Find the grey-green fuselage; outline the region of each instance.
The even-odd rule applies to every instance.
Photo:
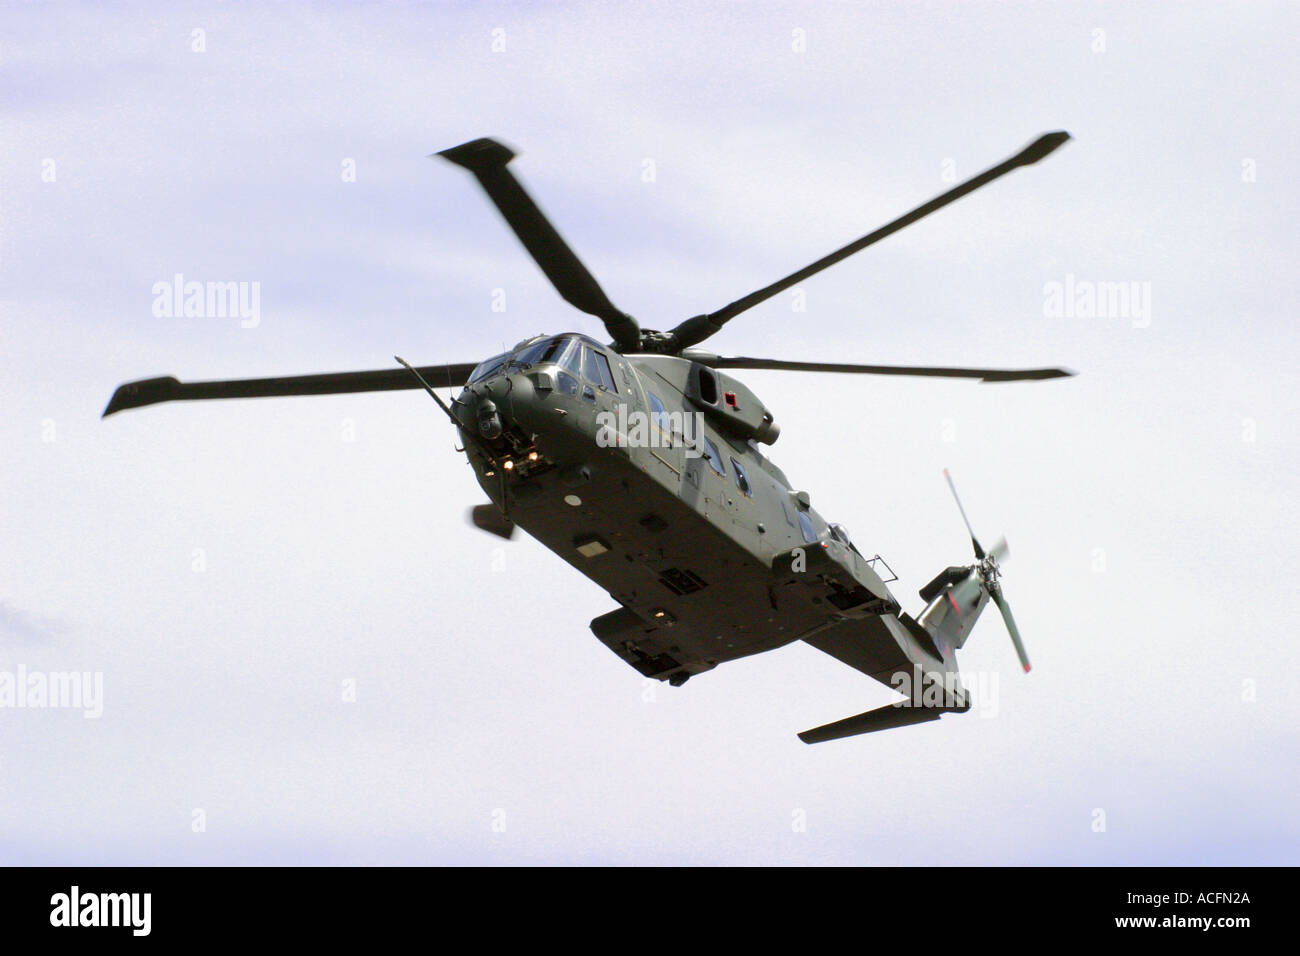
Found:
[[[878,571],[880,561],[866,558],[839,527],[828,524],[761,451],[758,440],[775,440],[772,417],[750,391],[730,377],[684,357],[643,354],[624,355],[580,335],[533,339],[481,365],[452,406],[469,460],[484,491],[507,517],[608,592],[620,607],[592,621],[595,636],[644,675],[677,683],[724,662],[803,639],[887,684],[900,672],[956,673],[953,647],[924,616],[919,624],[903,613]],[[983,604],[983,595],[966,619],[972,624]],[[936,603],[929,615],[949,611]]]

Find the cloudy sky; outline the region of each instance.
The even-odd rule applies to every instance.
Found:
[[[1295,634],[1297,255],[1294,4],[803,4],[281,6],[260,13],[225,5],[8,5],[0,15],[0,442],[0,672],[101,674],[103,714],[35,707],[0,708],[0,863],[514,863],[1155,864],[1300,862]],[[1012,153],[1044,131],[1065,128],[1075,142],[803,285],[805,313],[780,296],[736,320],[709,345],[724,353],[863,362],[1071,366],[1077,379],[1001,386],[761,372],[744,376],[784,426],[772,456],[820,509],[895,568],[903,601],[970,547],[940,474],[951,467],[978,533],[1011,541],[1005,582],[1036,669],[1023,677],[999,621],[986,616],[963,654],[982,712],[810,748],[794,732],[889,702],[889,691],[802,643],[721,667],[678,690],[641,679],[587,630],[613,601],[529,538],[503,544],[466,526],[465,511],[482,497],[439,412],[421,393],[168,405],[98,419],[117,383],[160,374],[199,379],[390,367],[395,352],[419,363],[478,360],[534,332],[600,329],[560,300],[464,172],[426,155],[483,134],[520,151],[514,167],[621,307],[660,329],[775,280]],[[258,321],[155,316],[153,286],[176,276],[260,284]],[[1088,317],[1051,308],[1051,289],[1128,282],[1150,306]]]

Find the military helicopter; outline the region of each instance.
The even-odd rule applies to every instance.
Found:
[[[780,431],[770,410],[729,370],[756,369],[964,378],[990,382],[1052,379],[1073,374],[1060,368],[1006,369],[865,365],[722,356],[695,348],[736,316],[1011,171],[1038,162],[1071,138],[1067,132],[1047,133],[1010,158],[787,277],[707,314],[692,316],[666,332],[643,328],[610,299],[507,167],[516,154],[494,139],[479,139],[435,154],[470,171],[564,300],[602,321],[613,341],[606,345],[581,333],[536,336],[480,363],[399,368],[274,378],[184,383],[171,376],[120,385],[102,414],[174,400],[310,395],[424,388],[454,425],[477,480],[490,501],[470,511],[475,526],[508,539],[519,526],[608,592],[619,607],[589,622],[595,637],[641,674],[676,686],[723,663],[801,640],[906,695],[907,699],[803,732],[800,739],[813,743],[928,721],[970,709],[970,696],[960,681],[956,656],[990,599],[999,608],[1025,672],[1031,668],[1000,582],[1005,540],[985,552],[956,500],[974,548],[975,564],[948,567],[919,591],[925,606],[916,618],[905,612],[887,585],[897,579],[880,555],[865,556],[841,525],[825,520],[759,447],[776,442]],[[448,405],[434,388],[463,388]]]

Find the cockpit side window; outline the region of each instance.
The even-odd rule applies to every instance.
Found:
[[[554,344],[554,340],[547,339],[537,342],[522,349],[516,354],[510,364],[522,368],[527,368],[538,363],[549,348]]]
[[[567,344],[568,340],[563,337],[558,337],[551,340],[542,356],[538,362],[545,363],[554,362],[562,347]]]
[[[583,346],[583,372],[586,379],[593,384],[610,391],[617,391],[608,361],[603,354],[588,346]]]
[[[507,359],[510,357],[510,353],[504,353],[488,359],[478,365],[473,371],[467,380],[467,383],[473,383],[487,377],[502,367]]]
[[[810,517],[805,511],[798,511],[797,516],[804,540],[808,543],[814,543],[817,539],[817,534]]]
[[[562,337],[556,340],[554,351],[549,351],[543,361],[553,362],[572,373],[575,377],[581,375],[581,347],[576,339],[572,337]]]

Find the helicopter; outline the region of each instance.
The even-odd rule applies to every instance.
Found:
[[[471,523],[506,540],[521,528],[606,591],[618,606],[589,622],[594,637],[642,675],[676,686],[723,663],[802,641],[905,695],[905,699],[802,732],[801,741],[815,743],[924,722],[971,709],[955,657],[989,602],[999,609],[1024,672],[1031,666],[1001,584],[1005,539],[986,551],[974,535],[951,477],[944,473],[973,546],[975,562],[945,568],[919,591],[925,607],[913,618],[887,587],[898,579],[878,553],[868,557],[839,524],[823,518],[764,452],[781,434],[772,412],[731,371],[749,369],[959,378],[990,382],[1047,380],[1074,374],[1063,368],[1006,369],[870,365],[722,356],[696,347],[744,312],[1019,167],[1035,164],[1070,139],[1068,132],[1045,133],[1018,153],[840,249],[715,311],[688,318],[666,332],[649,329],[616,307],[507,166],[516,154],[495,139],[478,139],[434,154],[469,171],[563,299],[602,322],[612,341],[605,343],[579,332],[534,336],[482,362],[413,367],[398,356],[393,369],[222,381],[183,382],[167,376],[128,383],[118,387],[102,415],[168,401],[312,395],[423,388],[449,419],[488,502],[471,508]],[[435,388],[462,389],[448,403]]]

